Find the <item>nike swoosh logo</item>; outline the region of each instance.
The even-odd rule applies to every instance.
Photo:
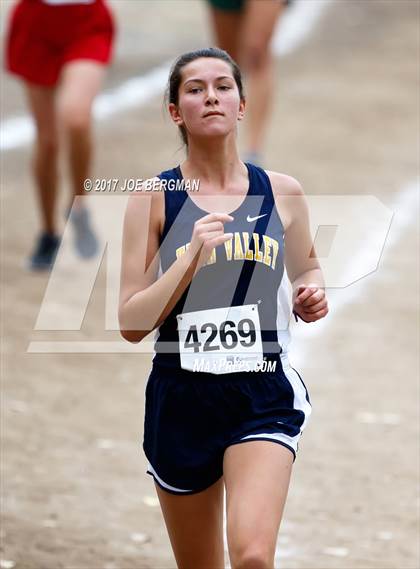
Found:
[[[258,216],[252,217],[249,215],[247,216],[247,220],[248,222],[252,222],[257,220],[261,218],[266,216],[268,214],[262,214],[264,215],[260,215]]]

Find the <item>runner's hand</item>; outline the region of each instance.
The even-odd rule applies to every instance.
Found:
[[[222,213],[212,213],[201,218],[195,222],[190,244],[187,252],[192,262],[198,258],[196,270],[199,270],[209,259],[214,248],[233,238],[233,233],[224,233],[224,223],[233,221],[233,217],[228,214]]]
[[[293,306],[293,312],[297,314],[300,318],[306,322],[314,322],[326,316],[328,312],[328,303],[325,294],[325,289],[321,288],[316,285],[300,285],[297,290]]]

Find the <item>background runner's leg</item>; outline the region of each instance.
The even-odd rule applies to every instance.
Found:
[[[89,176],[92,157],[92,108],[94,100],[102,85],[106,69],[103,65],[93,61],[82,61],[69,62],[63,69],[59,100],[60,123],[63,127],[69,154],[70,172],[74,196],[84,194],[83,181]]]
[[[48,233],[56,233],[56,228],[54,216],[57,193],[58,132],[57,125],[57,118],[55,108],[55,89],[25,83],[26,93],[31,112],[35,122],[36,132],[36,140],[34,148],[33,168],[43,228]]]

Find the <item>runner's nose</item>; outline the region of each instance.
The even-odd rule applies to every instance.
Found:
[[[219,104],[216,91],[212,88],[210,87],[207,91],[206,102],[206,106],[215,105],[215,104]]]

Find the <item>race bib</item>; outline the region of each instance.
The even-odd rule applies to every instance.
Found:
[[[263,353],[258,305],[251,305],[230,307],[184,313],[177,316],[179,339],[179,347],[181,366],[184,370],[197,371],[218,374],[235,373],[241,371],[251,371],[263,362]]]

